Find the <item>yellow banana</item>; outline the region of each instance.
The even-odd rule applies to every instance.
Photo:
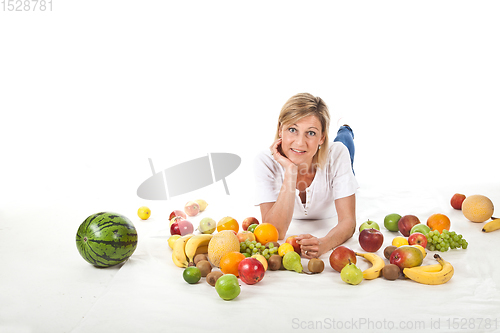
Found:
[[[483,232],[491,232],[500,229],[500,218],[496,218],[492,217],[492,221],[489,222],[484,225],[482,229]]]
[[[448,262],[444,260],[436,253],[434,256],[442,267],[441,270],[432,272],[426,272],[421,270],[415,269],[419,267],[409,268],[404,268],[403,271],[404,275],[414,281],[424,284],[432,285],[436,285],[443,284],[449,281],[452,277],[454,273],[454,269],[452,265]]]
[[[213,235],[211,234],[200,234],[194,236],[187,241],[185,247],[185,254],[189,263],[193,261],[198,249],[202,247],[207,246],[208,248],[208,245]],[[205,253],[209,251],[207,249]]]
[[[187,260],[186,262],[182,262],[178,260],[174,253],[172,251],[172,260],[176,266],[183,268],[189,267],[188,266]]]
[[[172,259],[175,265],[183,268],[188,267],[188,261],[185,252],[185,246],[188,240],[192,237],[193,237],[193,234],[188,234],[177,239],[174,244],[172,255]]]
[[[419,266],[411,268],[413,272],[437,272],[442,270],[442,265],[438,263],[439,264],[427,265],[423,266]]]
[[[378,278],[381,274],[381,272],[385,264],[384,260],[381,257],[374,253],[359,253],[355,252],[356,255],[362,257],[367,260],[371,262],[372,266],[368,269],[364,271],[363,272],[363,278],[368,280]]]
[[[195,256],[198,254],[207,254],[208,252],[208,245],[205,245],[198,247],[196,251]]]

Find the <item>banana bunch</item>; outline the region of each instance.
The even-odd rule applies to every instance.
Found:
[[[454,273],[454,269],[452,265],[448,262],[444,260],[437,254],[435,254],[434,257],[440,264],[433,265],[421,266],[403,269],[403,274],[407,277],[414,281],[424,284],[432,285],[436,285],[443,284],[449,281],[452,277]]]
[[[194,258],[196,254],[208,252],[208,245],[213,235],[211,234],[202,234],[196,235],[191,234],[180,237],[176,240],[173,247],[172,258],[175,265],[179,267],[184,268],[188,267],[190,263],[193,263]]]
[[[372,266],[368,269],[364,271],[363,272],[363,278],[369,280],[374,279],[380,276],[381,274],[382,269],[384,268],[385,264],[384,260],[379,256],[373,253],[359,253],[355,252],[356,255],[362,257],[370,262],[371,262]]]
[[[500,229],[500,218],[491,217],[492,221],[489,222],[484,225],[482,229],[483,232],[491,232]]]

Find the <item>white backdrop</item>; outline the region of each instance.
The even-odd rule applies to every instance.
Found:
[[[331,139],[335,136],[338,119],[342,117],[354,128],[356,149],[355,170],[361,190],[366,189],[373,199],[359,202],[358,222],[369,218],[371,205],[379,201],[391,213],[390,199],[379,194],[405,193],[410,201],[415,200],[415,212],[425,210],[418,195],[439,190],[447,201],[456,192],[498,197],[498,121],[500,81],[499,4],[493,1],[474,2],[456,1],[358,1],[354,2],[256,1],[241,3],[225,1],[192,1],[179,4],[173,1],[52,1],[52,11],[0,11],[0,96],[2,159],[0,178],[0,284],[0,323],[5,330],[68,331],[75,327],[113,278],[118,269],[96,271],[82,264],[74,245],[75,229],[89,215],[103,210],[116,211],[135,218],[138,206],[149,205],[158,221],[189,200],[200,198],[219,203],[221,214],[241,216],[260,213],[253,205],[252,159],[256,153],[272,144],[279,110],[288,98],[300,91],[323,97],[332,114]],[[212,152],[231,152],[242,157],[242,166],[226,179],[231,196],[226,196],[222,182],[167,201],[149,202],[136,197],[136,189],[151,173],[148,158],[152,158],[157,171]],[[44,318],[46,307],[63,311],[66,319],[57,324]],[[66,281],[64,292],[57,288],[59,281]]]

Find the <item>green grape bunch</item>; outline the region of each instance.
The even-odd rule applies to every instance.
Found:
[[[244,254],[247,257],[249,257],[256,254],[260,254],[264,256],[267,260],[269,259],[271,255],[279,253],[278,252],[278,247],[276,247],[273,243],[269,243],[268,247],[256,241],[252,241],[246,240],[245,242],[241,242],[240,245],[240,253]]]
[[[436,230],[430,232],[426,234],[427,240],[428,242],[426,248],[431,251],[438,251],[445,252],[451,249],[461,249],[459,248],[467,249],[468,244],[461,234],[457,234],[453,231],[449,231],[445,229],[441,234]]]

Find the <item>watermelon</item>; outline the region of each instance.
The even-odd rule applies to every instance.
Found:
[[[76,235],[76,245],[81,256],[88,262],[98,267],[109,267],[123,262],[131,256],[137,247],[138,237],[136,230],[132,222],[126,217],[119,214],[108,212],[101,212],[90,216],[80,225]]]

